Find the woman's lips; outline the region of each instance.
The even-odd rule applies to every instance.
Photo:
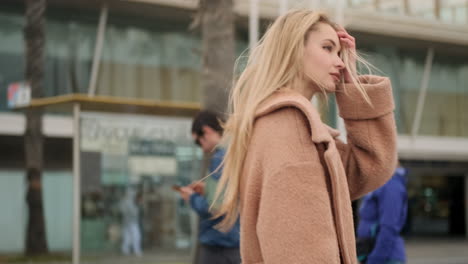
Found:
[[[340,74],[336,73],[331,73],[330,75],[332,76],[335,81],[340,81]]]

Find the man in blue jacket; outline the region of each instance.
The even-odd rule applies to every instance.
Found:
[[[212,219],[212,213],[209,209],[214,199],[217,184],[222,174],[222,169],[218,169],[223,159],[225,153],[224,149],[218,147],[222,137],[223,129],[217,115],[209,111],[202,111],[195,117],[192,127],[192,136],[196,144],[201,147],[205,153],[212,153],[212,157],[209,165],[209,172],[211,175],[202,183],[195,183],[181,188],[180,193],[183,199],[188,202],[194,211],[199,215],[200,219],[199,232],[200,249],[197,264],[238,264],[241,262],[239,248],[239,219],[230,231],[224,233],[214,228],[223,218]]]
[[[373,248],[365,260],[360,259],[363,263],[370,264],[402,264],[406,262],[406,256],[403,238],[399,235],[405,223],[407,214],[407,192],[406,188],[407,178],[406,179],[407,170],[399,166],[390,180],[385,185],[374,191],[368,194],[363,198],[361,207],[359,213],[360,219],[357,234],[358,240],[368,238],[374,238],[373,243]]]

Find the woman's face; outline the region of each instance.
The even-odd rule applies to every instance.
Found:
[[[340,55],[341,46],[336,32],[334,28],[328,24],[324,23],[319,23],[316,27],[316,29],[310,32],[307,38],[304,49],[304,69],[306,76],[311,77],[314,82],[322,86],[328,92],[333,92],[336,90],[336,86],[341,79],[341,70],[345,68],[344,64],[339,55]]]

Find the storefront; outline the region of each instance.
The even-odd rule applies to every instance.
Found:
[[[192,118],[199,109],[197,104],[181,104],[122,98],[78,95],[69,95],[49,98],[33,99],[27,107],[32,108],[40,107],[52,112],[73,116],[73,154],[72,173],[57,175],[53,179],[55,188],[52,192],[49,185],[44,188],[45,196],[56,195],[51,199],[45,199],[46,219],[48,230],[48,239],[50,233],[60,236],[69,246],[61,250],[72,251],[74,263],[79,263],[79,259],[90,254],[120,254],[123,235],[124,201],[129,201],[138,211],[138,228],[141,232],[143,250],[158,254],[158,252],[175,252],[180,255],[190,256],[192,249],[196,242],[196,216],[189,207],[172,188],[173,185],[186,185],[200,178],[201,150],[196,147],[191,136],[191,126]],[[54,227],[60,227],[61,233],[55,234]],[[126,200],[129,192],[134,194],[130,200]]]
[[[405,160],[401,163],[409,170],[408,181],[408,220],[404,232],[407,237],[466,237],[466,190],[468,166],[467,162],[424,161]]]
[[[194,232],[189,208],[172,189],[172,185],[186,185],[199,178],[202,153],[193,144],[190,133],[191,119],[182,117],[140,116],[129,114],[117,114],[89,112],[81,114],[81,169],[82,219],[81,244],[84,252],[112,250],[119,251],[122,238],[122,213],[120,206],[127,191],[131,190],[136,194],[135,203],[140,212],[140,229],[142,233],[144,250],[190,250],[193,240],[192,236]]]

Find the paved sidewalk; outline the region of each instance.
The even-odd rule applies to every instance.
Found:
[[[415,239],[407,240],[406,244],[408,259],[408,264],[468,264],[468,240],[464,239]],[[161,251],[157,252],[147,252],[141,257],[135,257],[116,255],[87,255],[82,258],[81,264],[191,264],[190,255],[186,252],[172,252]],[[70,264],[70,261],[52,261],[50,262],[35,262],[39,264]],[[27,264],[17,262],[14,264]],[[0,263],[5,263],[0,260]],[[28,264],[34,262],[27,262]]]
[[[80,257],[80,264],[191,264],[191,259],[190,254],[186,251],[182,252],[166,251],[145,251],[142,257],[130,256],[126,256],[116,253],[103,253],[87,254]],[[57,257],[47,257],[57,260],[48,260],[40,259],[32,261],[27,259],[18,261],[15,257],[0,257],[0,264],[8,263],[19,264],[71,264],[71,257],[68,253],[64,253]]]
[[[464,239],[420,239],[406,240],[406,244],[408,259],[408,264],[468,264],[468,240]],[[157,252],[157,254],[153,253],[148,253],[141,258],[131,257],[123,257],[115,256],[96,259],[92,261],[83,262],[83,264],[118,264],[122,263],[129,264],[192,264],[189,256],[174,255],[174,253]]]
[[[170,252],[165,251],[151,252],[146,251],[143,256],[139,257],[133,256],[111,255],[104,255],[84,256],[80,264],[191,264],[191,258],[188,252]],[[66,264],[64,263],[54,263],[57,264]]]
[[[145,255],[142,257],[118,257],[120,258],[112,257],[107,257],[91,260],[90,259],[86,260],[86,259],[81,262],[81,264],[191,264],[191,260],[189,256],[171,256],[149,255]],[[64,263],[59,263],[62,264],[66,264]],[[56,263],[54,264],[60,264]]]
[[[407,240],[406,245],[408,260],[408,264],[468,264],[468,240],[464,239],[421,239]]]

